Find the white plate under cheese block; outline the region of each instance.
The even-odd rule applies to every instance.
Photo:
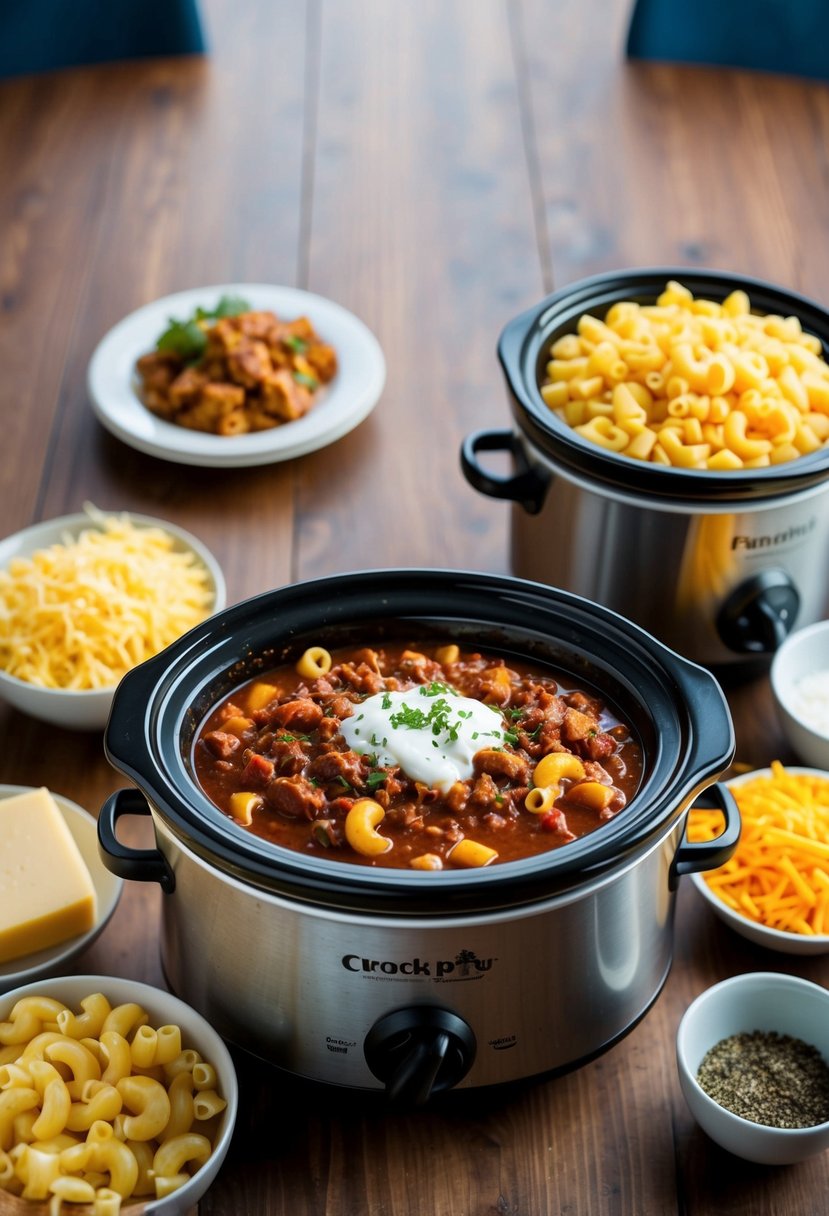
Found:
[[[95,818],[70,801],[43,789],[4,785],[0,787],[0,991],[52,972],[91,943],[115,911],[124,884],[103,867],[98,856]]]

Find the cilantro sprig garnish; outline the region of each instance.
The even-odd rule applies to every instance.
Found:
[[[242,297],[226,295],[220,298],[214,309],[208,309],[198,306],[190,317],[182,320],[170,317],[168,327],[157,340],[156,347],[158,351],[176,354],[190,364],[196,362],[203,356],[207,344],[206,323],[250,311],[250,306]]]

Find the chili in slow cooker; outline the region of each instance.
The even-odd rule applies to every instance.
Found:
[[[597,829],[620,812],[641,783],[642,755],[639,743],[596,692],[566,685],[566,678],[512,659],[460,651],[458,645],[433,643],[338,649],[309,648],[295,666],[278,667],[239,687],[217,705],[202,724],[194,744],[193,763],[200,786],[219,809],[257,835],[287,849],[363,865],[436,870],[511,861],[558,848]]]

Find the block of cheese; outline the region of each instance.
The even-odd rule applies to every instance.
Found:
[[[96,893],[87,867],[62,814],[48,790],[41,788],[0,800],[0,963],[47,949],[85,932],[94,926],[97,913]]]

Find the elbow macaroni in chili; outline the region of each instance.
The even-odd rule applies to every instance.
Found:
[[[479,867],[548,852],[601,827],[624,807],[642,779],[640,743],[596,692],[571,687],[552,672],[509,658],[462,651],[457,644],[389,644],[330,652],[311,646],[294,665],[274,669],[236,689],[211,712],[197,734],[192,758],[196,777],[209,798],[238,824],[273,843],[311,855],[371,866],[434,870]]]
[[[829,366],[823,358],[820,339],[803,331],[797,317],[752,314],[749,297],[741,290],[733,291],[722,303],[694,297],[684,285],[671,280],[653,306],[624,300],[613,305],[603,320],[588,313],[580,316],[576,332],[553,341],[540,394],[549,408],[578,434],[608,451],[642,461],[674,467],[728,471],[782,464],[824,447],[829,441]]]

